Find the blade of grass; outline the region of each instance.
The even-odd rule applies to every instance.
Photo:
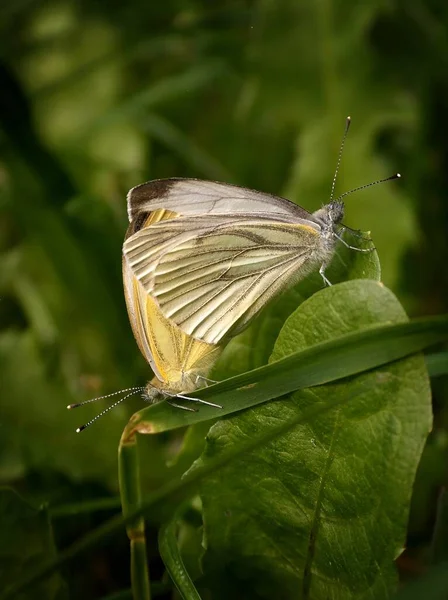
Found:
[[[208,64],[204,64],[199,67],[194,67],[187,71],[165,78],[133,95],[131,99],[123,103],[100,118],[89,124],[85,131],[81,131],[77,143],[85,137],[91,138],[96,131],[117,122],[146,114],[148,109],[158,105],[183,96],[192,94],[197,90],[207,86],[223,75],[224,71],[223,63],[211,60]]]
[[[436,377],[446,375],[448,374],[448,352],[441,352],[437,353],[429,354],[426,358],[426,362],[430,377]]]
[[[49,513],[51,518],[54,519],[68,517],[81,514],[112,510],[113,509],[119,509],[121,505],[121,501],[119,497],[113,497],[109,498],[102,498],[86,502],[78,503],[65,504],[53,507],[49,507]]]
[[[196,412],[178,410],[163,402],[146,407],[131,417],[135,429],[142,433],[156,433],[211,419],[215,419],[259,404],[302,388],[324,384],[371,369],[420,351],[433,345],[448,340],[448,316],[420,319],[396,325],[384,325],[341,336],[328,342],[317,344],[301,352],[292,354],[267,366],[261,367],[190,394],[190,396],[213,401],[224,408],[218,409],[204,405]]]
[[[202,600],[196,589],[184,565],[178,546],[176,534],[176,526],[177,520],[175,517],[171,520],[163,524],[159,531],[159,551],[166,568],[171,578],[178,590],[184,600]]]
[[[141,130],[148,131],[153,138],[157,139],[181,157],[204,177],[210,179],[226,181],[232,181],[233,178],[230,172],[213,157],[169,121],[155,114],[150,114],[142,120]]]
[[[126,518],[136,512],[141,507],[140,467],[138,451],[137,436],[134,434],[128,435],[128,429],[125,427],[119,445],[119,484],[122,503],[123,516]],[[150,600],[150,589],[148,563],[146,547],[145,525],[143,516],[139,516],[127,523],[126,530],[130,543],[131,569],[131,583],[134,600]]]
[[[438,564],[444,562],[448,562],[448,494],[445,488],[441,490],[438,500],[436,521],[435,523],[431,551],[432,564]]]

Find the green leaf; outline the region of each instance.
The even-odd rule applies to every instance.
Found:
[[[204,465],[249,439],[321,403],[348,402],[305,425],[301,425],[207,479],[202,488],[206,552],[204,565],[216,598],[227,597],[238,590],[246,598],[374,599],[389,598],[395,586],[396,575],[393,563],[403,547],[413,481],[418,462],[431,424],[430,385],[422,356],[413,356],[333,384],[300,391],[285,400],[266,404],[215,424],[209,432],[206,450],[192,470]],[[391,292],[378,284],[358,281],[333,287],[309,299],[288,319],[278,338],[272,358],[277,360],[290,353],[378,323],[400,323],[407,319],[404,311]],[[337,364],[348,359],[335,353],[333,359]]]
[[[0,492],[0,521],[2,525],[2,534],[0,538],[0,590],[5,590],[11,585],[21,579],[28,572],[30,568],[43,561],[51,559],[56,554],[49,517],[46,509],[35,510],[24,501],[12,489],[2,488]],[[16,597],[21,600],[41,598],[47,600],[62,600],[68,597],[66,587],[59,574],[55,573],[47,579],[35,585],[33,589]]]

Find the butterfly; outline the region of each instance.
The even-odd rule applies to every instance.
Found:
[[[132,188],[127,197],[129,225],[123,246],[123,280],[128,313],[132,329],[140,350],[154,372],[154,378],[144,389],[145,400],[152,401],[163,396],[172,405],[188,410],[192,409],[174,402],[173,397],[219,406],[187,395],[207,381],[207,375],[228,341],[243,330],[271,300],[315,271],[319,271],[325,284],[331,285],[325,274],[339,241],[355,251],[368,252],[374,248],[359,248],[349,245],[343,238],[344,197],[353,192],[399,177],[399,174],[354,189],[334,199],[334,189],[345,139],[350,122],[348,118],[340,150],[329,203],[312,213],[286,199],[269,194],[221,182],[177,178],[154,180]]]
[[[330,284],[324,272],[333,257],[337,241],[346,243],[341,236],[341,224],[345,206],[341,199],[334,200],[312,214],[286,199],[229,184],[191,179],[166,179],[148,182],[132,189],[127,197],[132,228],[122,248],[127,272],[131,273],[141,298],[150,298],[162,316],[188,336],[205,343],[219,345],[241,332],[273,298],[318,269],[325,283]],[[169,217],[147,225],[145,218],[162,210],[168,212]],[[352,248],[363,252],[371,249]]]
[[[130,223],[123,247],[123,278],[126,302],[131,326],[139,348],[156,376],[145,388],[145,399],[151,401],[163,394],[171,404],[171,397],[189,398],[186,394],[196,389],[214,364],[228,340],[242,330],[274,296],[301,279],[318,264],[327,265],[334,251],[334,227],[343,217],[343,203],[335,201],[313,215],[287,200],[252,190],[223,183],[188,179],[168,179],[149,182],[131,189],[127,198]]]

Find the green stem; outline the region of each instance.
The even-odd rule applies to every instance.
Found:
[[[182,560],[177,541],[176,530],[177,520],[175,516],[171,521],[165,523],[160,527],[159,534],[159,551],[166,568],[171,578],[178,590],[184,600],[202,600],[196,589],[186,569]]]
[[[119,509],[121,505],[121,501],[119,497],[102,498],[93,500],[90,501],[66,504],[53,507],[49,506],[49,512],[52,519],[62,518],[77,515],[102,511],[110,511],[113,509]]]
[[[122,435],[119,446],[119,482],[123,515],[125,519],[141,507],[140,473],[137,440],[137,436],[126,427]],[[126,529],[130,542],[131,564],[131,582],[134,600],[150,600],[150,592],[148,563],[146,551],[145,525],[143,516],[139,516],[127,522]]]
[[[436,520],[435,524],[431,550],[431,560],[432,564],[446,563],[448,560],[448,494],[445,488],[441,490],[438,501]]]

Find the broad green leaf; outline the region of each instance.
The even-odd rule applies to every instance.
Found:
[[[423,357],[413,356],[340,382],[297,392],[283,401],[271,402],[215,424],[209,432],[206,450],[192,470],[205,465],[229,449],[320,403],[347,401],[345,405],[293,430],[232,464],[221,473],[211,476],[202,486],[206,553],[204,564],[215,598],[227,597],[233,593],[245,598],[374,599],[389,598],[395,587],[396,575],[393,562],[403,548],[413,480],[424,443],[431,425],[429,382]],[[358,281],[335,286],[309,299],[288,319],[277,341],[271,360],[277,360],[294,351],[379,323],[399,323],[407,320],[404,311],[392,293],[376,283]],[[334,361],[344,360],[335,354]]]
[[[253,369],[267,363],[278,334],[286,319],[302,302],[324,287],[322,277],[316,272],[287,292],[267,307],[248,329],[231,341],[224,351],[216,367],[213,371],[212,377],[219,380]],[[332,284],[353,279],[363,279],[380,280],[381,272],[379,260],[376,251],[365,253],[352,250],[339,243],[335,256],[327,271],[327,275]],[[355,247],[362,249],[372,247],[372,243],[346,232],[344,236],[345,241]]]
[[[0,491],[0,520],[2,524],[2,533],[0,537],[0,588],[2,592],[22,578],[30,569],[44,560],[48,560],[56,555],[52,531],[47,510],[42,508],[38,510],[30,506],[11,489],[3,488]],[[35,585],[33,589],[17,596],[18,600],[33,600],[40,598],[47,600],[62,600],[68,597],[65,585],[59,574],[54,573],[51,577]]]

